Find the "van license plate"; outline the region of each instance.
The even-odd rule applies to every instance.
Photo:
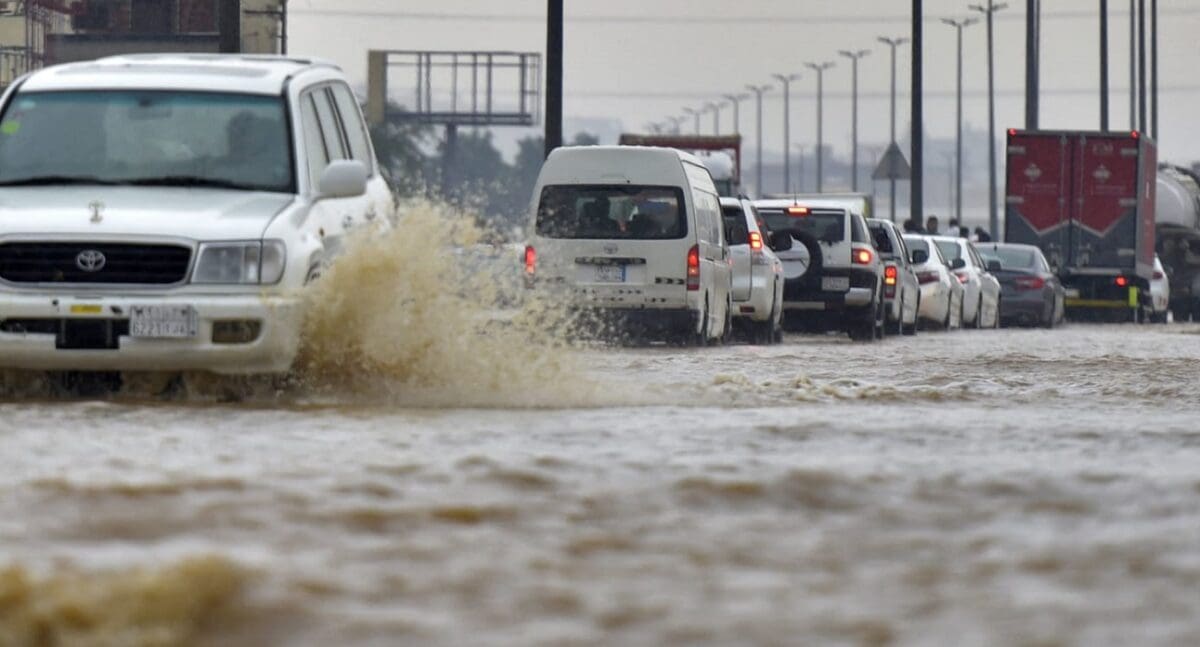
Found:
[[[131,306],[130,311],[130,336],[136,338],[189,338],[196,337],[198,333],[198,318],[195,310],[190,306]]]
[[[849,277],[823,277],[821,285],[823,291],[847,291],[850,287],[850,281]]]
[[[596,265],[594,271],[594,275],[596,282],[603,283],[621,283],[625,282],[626,274],[626,265]]]

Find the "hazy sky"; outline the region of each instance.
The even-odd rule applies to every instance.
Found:
[[[888,53],[876,36],[908,36],[910,1],[895,0],[566,0],[565,63],[565,112],[568,118],[620,119],[627,130],[642,130],[647,122],[660,121],[752,83],[770,83],[772,73],[803,73],[792,89],[792,141],[810,144],[815,140],[815,76],[803,67],[806,61],[838,61],[826,74],[825,141],[844,152],[849,145],[850,67],[837,50],[869,48],[874,52],[860,63],[860,140],[864,146],[887,140]],[[545,0],[291,0],[291,52],[324,56],[339,62],[358,83],[364,79],[367,49],[543,51]],[[1099,125],[1097,0],[1043,0],[1042,126],[1046,128],[1095,128]],[[1200,59],[1200,0],[1160,0],[1161,157],[1182,162],[1200,159],[1200,83],[1195,74]],[[937,19],[970,15],[966,0],[925,0],[926,120],[931,136],[953,135],[955,62],[954,30]],[[997,128],[1023,125],[1024,1],[1008,0],[1009,8],[996,15]],[[1128,0],[1110,0],[1112,126],[1128,126]],[[986,79],[985,30],[982,23],[965,29],[965,121],[981,128],[986,127]],[[782,142],[782,101],[778,89],[764,101],[764,149],[778,151]],[[910,51],[904,46],[898,56],[899,129],[907,128]],[[753,134],[753,104],[744,101],[741,112],[742,134]],[[723,132],[733,127],[730,108],[720,114]],[[711,132],[712,116],[702,117],[702,132]]]

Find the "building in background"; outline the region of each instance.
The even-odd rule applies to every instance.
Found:
[[[0,85],[6,85],[25,72],[52,64],[87,60],[119,54],[161,52],[188,52],[217,53],[220,48],[220,13],[223,7],[237,7],[240,15],[240,45],[242,53],[277,54],[283,46],[286,0],[42,0],[0,0]]]

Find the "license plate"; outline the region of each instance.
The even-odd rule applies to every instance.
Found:
[[[850,279],[847,277],[823,277],[821,282],[822,290],[827,291],[847,291],[850,286]]]
[[[1080,298],[1080,290],[1076,289],[1065,289],[1065,296],[1068,298]]]
[[[195,310],[190,306],[133,306],[130,310],[130,336],[136,338],[190,338],[198,335],[198,319]]]
[[[626,272],[626,265],[596,265],[594,271],[594,277],[596,282],[605,283],[621,283],[625,282]]]

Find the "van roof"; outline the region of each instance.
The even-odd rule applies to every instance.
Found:
[[[686,180],[682,163],[690,163],[702,168],[706,168],[698,158],[688,153],[670,148],[619,145],[615,146],[568,146],[555,149],[547,159],[542,171],[541,184],[587,183],[681,185]]]
[[[230,92],[279,95],[289,79],[304,72],[319,69],[338,71],[338,67],[332,63],[316,59],[260,55],[183,54],[137,54],[108,57],[90,61],[52,66],[30,74],[21,89],[31,91],[120,89],[163,89]]]

